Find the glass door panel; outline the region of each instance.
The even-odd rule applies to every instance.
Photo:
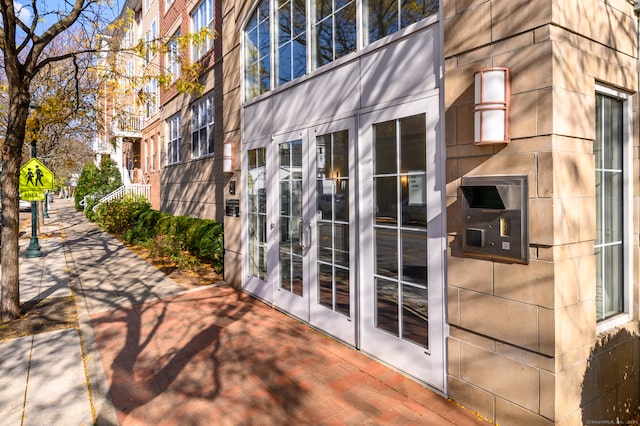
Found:
[[[314,199],[311,204],[315,206],[315,217],[312,222],[316,231],[312,251],[316,255],[312,259],[311,283],[313,292],[311,302],[311,323],[317,327],[350,344],[355,345],[354,296],[353,290],[356,272],[352,267],[357,261],[354,246],[354,222],[355,213],[351,207],[354,203],[354,177],[355,141],[350,140],[354,136],[353,121],[344,120],[314,129],[315,136],[315,155],[312,159],[312,168],[315,172]]]
[[[376,220],[374,227],[376,237],[375,254],[376,303],[375,326],[400,338],[420,343],[428,349],[428,339],[412,337],[420,334],[427,335],[428,319],[426,307],[427,303],[427,272],[426,268],[427,246],[425,183],[426,165],[426,120],[425,113],[373,125],[375,173],[373,177],[375,184],[374,193]],[[394,158],[389,158],[390,153],[400,153]],[[408,231],[409,227],[423,230]],[[421,324],[425,332],[417,330]]]
[[[274,254],[270,247],[269,235],[272,234],[268,212],[274,210],[267,205],[270,200],[269,169],[267,160],[268,150],[266,141],[246,148],[243,158],[245,162],[243,169],[245,171],[244,180],[246,184],[244,191],[246,195],[243,199],[244,206],[241,210],[245,212],[245,228],[246,254],[244,258],[244,277],[243,285],[244,289],[266,301],[273,302],[273,286],[268,281],[270,268],[268,258]]]
[[[275,186],[279,191],[278,214],[276,220],[278,232],[277,244],[278,248],[277,263],[277,286],[275,298],[275,304],[287,312],[303,320],[308,321],[309,312],[307,262],[305,258],[309,252],[310,236],[310,227],[304,208],[308,184],[306,180],[307,173],[304,148],[306,144],[300,132],[293,137],[286,135],[275,140],[275,146],[277,150],[277,173]]]
[[[444,189],[436,156],[437,127],[439,110],[437,96],[426,102],[413,102],[366,114],[362,118],[361,136],[362,144],[358,153],[361,171],[359,178],[360,194],[360,273],[362,277],[359,292],[361,303],[361,319],[360,326],[362,350],[440,389],[444,388],[444,255],[446,251],[446,230],[443,212]]]
[[[279,246],[280,268],[280,275],[279,288],[298,296],[303,296],[302,236],[303,227],[302,206],[302,139],[279,144],[279,153],[280,165],[279,170],[280,202],[280,239]]]

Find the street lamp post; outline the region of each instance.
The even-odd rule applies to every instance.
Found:
[[[29,245],[27,248],[26,257],[29,258],[35,258],[43,256],[39,242],[37,236],[37,202],[32,200],[31,207],[31,237]],[[36,159],[36,141],[35,139],[31,141],[31,157]]]
[[[43,217],[46,218],[50,218],[49,213],[48,215],[49,197],[49,192],[47,189],[45,192],[45,199],[43,204],[44,208],[44,212]]]

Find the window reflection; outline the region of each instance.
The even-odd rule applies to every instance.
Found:
[[[270,1],[262,0],[250,18],[244,32],[245,48],[245,97],[251,99],[271,89],[271,57],[275,57],[273,81],[275,85],[280,85],[307,74],[307,56],[312,55],[311,64],[315,69],[358,50],[358,28],[362,28],[365,33],[362,38],[367,43],[371,43],[438,12],[439,0],[363,0],[360,15],[364,20],[363,24],[358,22],[359,10],[355,0],[314,0],[311,13],[307,13],[305,0],[278,0],[273,22],[275,39],[273,44],[270,35]],[[312,46],[308,49],[307,19],[311,20],[312,34],[310,38]]]
[[[428,278],[426,178],[426,115],[417,115],[375,124],[373,129],[374,167],[374,247],[375,259],[374,275],[376,282],[376,327],[419,345],[428,348],[428,321],[427,308]]]
[[[350,316],[349,239],[350,235],[349,218],[349,184],[350,180],[348,130],[317,136],[316,141],[316,189],[318,265],[318,283],[320,304],[332,310]]]
[[[355,0],[336,0],[334,2],[330,1],[316,1],[316,9],[315,22],[313,23],[315,42],[315,57],[314,59],[315,67],[319,67],[357,50],[357,29],[356,18],[357,12]]]
[[[438,0],[370,0],[366,3],[367,7],[367,23],[368,35],[367,40],[371,43],[395,32],[400,29],[419,21],[430,15],[437,13],[439,5]]]
[[[280,275],[280,288],[300,296],[303,290],[302,281],[303,268],[302,257],[302,250],[300,244],[300,225],[302,218],[302,170],[301,166],[302,150],[302,140],[297,140],[279,144],[279,177],[280,199],[280,237],[279,241]]]
[[[280,2],[278,10],[278,29],[277,33],[278,59],[278,86],[306,74],[306,47],[305,0],[288,0]]]
[[[269,0],[262,0],[251,17],[245,31],[245,90],[247,99],[250,99],[263,93],[270,90],[270,64],[271,46],[270,33],[269,10]]]
[[[249,274],[254,277],[266,281],[267,274],[266,249],[267,232],[266,227],[266,177],[265,166],[266,148],[257,148],[259,149],[249,150],[247,154],[248,158],[247,181],[248,205],[248,214],[249,234],[248,239],[249,253]]]

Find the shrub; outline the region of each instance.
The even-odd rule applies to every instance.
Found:
[[[151,206],[148,200],[142,196],[137,196],[129,195],[120,200],[114,200],[108,203],[103,204],[98,207],[96,214],[96,222],[106,231],[110,233],[121,234],[125,231],[133,226],[142,212],[149,210]]]
[[[130,244],[138,244],[145,245],[150,240],[154,238],[157,234],[157,225],[160,219],[165,216],[170,216],[169,214],[154,210],[149,209],[141,213],[133,227],[126,230],[123,234],[123,240]]]
[[[175,216],[155,210],[151,210],[147,204],[145,209],[139,209],[138,213],[132,213],[135,209],[124,206],[118,206],[118,202],[112,202],[98,207],[98,222],[107,232],[116,233],[122,233],[122,238],[126,243],[143,245],[150,249],[152,255],[163,258],[170,258],[181,268],[192,268],[198,265],[200,261],[207,262],[219,273],[223,272],[224,252],[224,238],[223,225],[213,220],[201,219],[183,216]]]
[[[94,201],[87,200],[87,206],[84,207],[86,216],[91,220],[93,216],[92,208],[102,196],[106,195],[118,188],[122,183],[121,175],[116,164],[113,160],[107,158],[101,162],[100,167],[91,162],[86,164],[83,168],[76,187],[74,198],[76,210],[83,210],[83,206],[79,205],[85,196],[94,196]]]

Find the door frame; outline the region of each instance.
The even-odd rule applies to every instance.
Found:
[[[272,191],[275,207],[268,216],[268,226],[273,225],[274,236],[270,250],[273,254],[268,257],[268,268],[274,275],[269,277],[273,287],[273,302],[276,307],[306,322],[309,322],[309,306],[310,292],[309,265],[310,259],[308,246],[302,249],[302,296],[296,295],[280,288],[280,202],[281,197],[279,177],[280,173],[279,148],[280,144],[300,140],[302,145],[301,154],[302,168],[301,201],[301,216],[306,226],[299,232],[302,239],[307,241],[312,237],[309,225],[310,197],[308,188],[310,187],[309,146],[308,128],[273,135],[271,144],[272,148],[270,153],[267,153],[268,163],[273,164],[269,183]]]
[[[356,346],[357,342],[358,307],[357,303],[358,273],[358,245],[357,232],[358,228],[357,211],[357,187],[358,183],[357,172],[357,121],[354,116],[350,118],[339,119],[315,126],[309,129],[310,175],[310,183],[309,194],[311,198],[310,207],[310,221],[313,237],[311,248],[313,255],[309,256],[309,279],[311,287],[310,297],[310,324],[321,329],[336,338],[352,346]],[[317,136],[338,132],[348,130],[349,176],[349,265],[349,300],[350,314],[348,318],[342,314],[331,310],[319,304],[318,271],[318,232],[316,188],[317,154]]]
[[[446,391],[446,342],[447,330],[445,313],[446,267],[447,240],[446,235],[446,186],[444,176],[444,158],[442,132],[439,127],[441,114],[439,91],[435,90],[427,97],[364,112],[360,116],[358,144],[360,245],[359,328],[361,350],[385,362],[438,389]],[[375,328],[374,239],[373,178],[373,124],[402,118],[422,113],[426,114],[427,196],[427,244],[428,252],[427,263],[429,350]]]
[[[274,299],[273,280],[273,272],[269,266],[274,261],[269,258],[274,256],[273,249],[273,239],[277,235],[270,226],[270,216],[274,210],[276,201],[274,196],[268,191],[274,184],[270,171],[272,164],[270,160],[271,142],[270,138],[262,138],[250,142],[244,141],[242,148],[242,180],[244,183],[241,200],[242,224],[242,239],[245,253],[242,264],[242,285],[243,289],[258,298],[272,305]],[[249,160],[248,151],[265,147],[265,186],[267,190],[265,193],[266,197],[266,249],[267,279],[264,281],[255,276],[249,275],[249,221],[248,180],[247,176],[249,164]]]

